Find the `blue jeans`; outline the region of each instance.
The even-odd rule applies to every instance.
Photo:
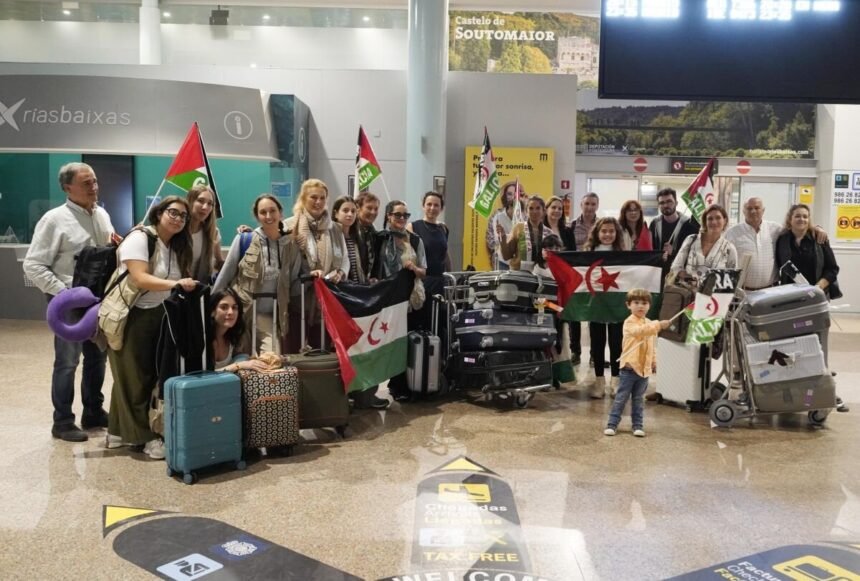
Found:
[[[90,341],[74,342],[64,340],[55,335],[54,340],[55,357],[52,378],[52,402],[54,407],[53,420],[55,425],[74,423],[75,417],[72,408],[75,392],[74,380],[76,371],[82,354],[84,359],[81,386],[81,396],[85,412],[96,412],[102,408],[104,398],[102,391],[106,367],[106,354]]]
[[[620,370],[619,377],[619,383],[614,401],[608,418],[607,427],[616,429],[621,420],[621,415],[628,398],[632,398],[632,409],[631,413],[633,429],[642,429],[644,425],[644,397],[648,384],[648,378],[640,376],[631,369],[626,367]]]

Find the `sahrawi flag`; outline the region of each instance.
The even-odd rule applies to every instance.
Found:
[[[630,314],[625,302],[627,292],[635,288],[643,288],[651,293],[651,311],[648,316],[653,319],[658,311],[662,272],[661,252],[639,251],[595,251],[591,252],[561,252],[549,254],[547,263],[558,285],[558,298],[563,309],[561,318],[571,321],[587,321],[605,323],[623,322]]]
[[[712,192],[714,186],[713,179],[713,175],[715,171],[715,158],[711,158],[705,166],[699,173],[687,189],[681,196],[684,201],[687,205],[692,215],[701,224],[701,217],[708,205],[705,200],[706,195]]]
[[[376,385],[406,370],[407,346],[407,316],[408,302],[414,283],[414,273],[403,269],[395,276],[371,285],[361,285],[343,282],[336,285],[321,279],[315,281],[316,294],[322,309],[323,319],[335,346],[341,368],[341,374],[347,391],[360,391]]]
[[[376,158],[369,141],[361,125],[359,128],[356,161],[357,188],[355,195],[368,189],[370,185],[375,179],[381,175],[381,168]]]
[[[485,218],[489,218],[496,200],[500,192],[499,178],[496,170],[495,161],[487,130],[485,126],[485,134],[476,177],[473,199],[468,205]]]
[[[738,272],[731,270],[713,270],[707,274],[702,284],[702,290],[696,293],[695,301],[685,309],[685,314],[690,320],[686,340],[686,344],[705,344],[713,342],[721,328],[728,312],[735,293],[735,289],[738,282]]]
[[[220,219],[223,215],[221,204],[217,192],[198,124],[194,122],[165,177],[165,181],[171,183],[187,193],[193,187],[199,185],[207,185],[212,189],[214,196],[216,217]]]

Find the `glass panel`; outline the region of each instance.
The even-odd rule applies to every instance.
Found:
[[[598,194],[600,200],[598,214],[601,217],[613,216],[617,218],[621,207],[625,201],[632,199],[638,199],[639,195],[639,180],[635,178],[589,178],[587,181],[589,192],[593,192]]]
[[[741,206],[748,198],[757,197],[762,199],[765,210],[764,219],[782,224],[790,206],[794,203],[796,186],[795,182],[767,182],[751,181],[744,179],[741,185],[741,195],[740,200]]]

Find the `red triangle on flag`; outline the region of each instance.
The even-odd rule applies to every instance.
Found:
[[[358,165],[360,159],[364,159],[376,167],[380,167],[378,162],[372,149],[369,141],[362,127],[360,125],[358,139],[358,148],[356,161],[356,165]]]
[[[314,281],[314,287],[317,299],[321,307],[322,317],[326,328],[333,341],[340,366],[341,376],[346,391],[357,374],[347,352],[362,336],[363,332],[341,303],[331,292],[323,279],[318,277]]]
[[[560,305],[566,305],[571,296],[583,282],[584,278],[578,271],[553,252],[549,252],[547,258],[546,262],[556,281],[558,289],[558,300]]]
[[[192,126],[189,130],[181,147],[166,174],[166,179],[192,171],[198,170],[206,165],[197,122],[194,122]]]

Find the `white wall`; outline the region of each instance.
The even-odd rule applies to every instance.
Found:
[[[138,24],[134,23],[63,22],[44,22],[0,20],[0,60],[8,62],[89,63],[137,64],[139,60]]]

